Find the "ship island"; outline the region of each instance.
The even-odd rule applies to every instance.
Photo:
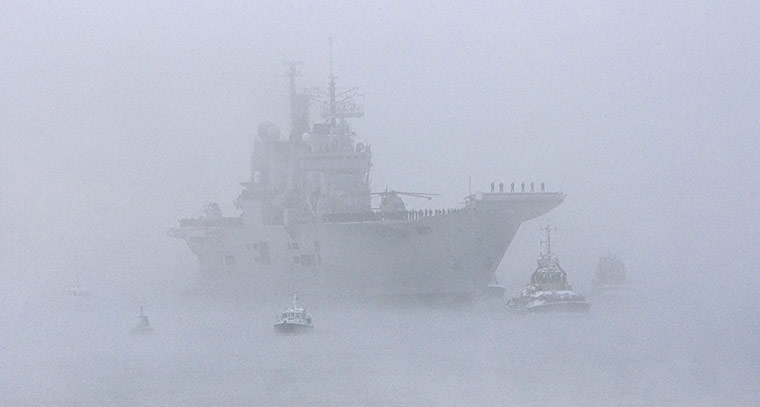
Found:
[[[334,297],[416,298],[470,300],[483,294],[523,222],[545,214],[562,203],[566,196],[560,192],[550,192],[516,191],[497,191],[472,193],[457,208],[409,210],[405,199],[431,199],[434,194],[388,190],[374,193],[371,188],[372,147],[358,140],[349,121],[365,116],[359,88],[338,88],[331,67],[327,88],[298,89],[296,82],[302,63],[287,64],[290,110],[290,130],[285,136],[273,123],[265,122],[258,126],[250,158],[250,178],[242,184],[242,191],[234,202],[237,214],[225,217],[218,204],[208,204],[200,217],[180,219],[179,226],[169,230],[170,236],[184,240],[198,261],[200,271],[204,278],[230,280],[250,288],[250,296],[290,295],[295,292]],[[322,120],[311,121],[312,109]]]

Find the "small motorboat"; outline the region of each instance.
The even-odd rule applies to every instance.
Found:
[[[148,333],[152,331],[152,327],[149,322],[148,316],[144,314],[143,306],[140,306],[140,313],[137,317],[138,321],[136,325],[131,328],[131,332],[134,334],[141,334]]]
[[[76,281],[76,285],[69,290],[69,294],[73,296],[85,296],[89,295],[89,290],[81,285],[79,276],[77,276]]]
[[[588,311],[590,307],[584,296],[574,292],[567,280],[567,274],[559,264],[558,258],[554,257],[551,251],[551,231],[557,229],[548,226],[542,230],[547,230],[547,239],[544,243],[548,246],[546,254],[540,254],[538,261],[538,266],[531,276],[531,280],[526,289],[521,292],[519,296],[509,300],[506,305],[509,310],[521,313],[533,313],[564,312],[571,313]]]
[[[286,311],[280,314],[274,326],[276,332],[283,334],[311,332],[313,330],[313,326],[311,316],[307,314],[306,309],[299,306],[297,294],[294,294],[291,305]]]
[[[89,295],[89,290],[79,284],[77,284],[77,285],[69,290],[69,294],[73,296],[85,296]]]

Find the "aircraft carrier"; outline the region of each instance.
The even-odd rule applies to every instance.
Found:
[[[179,220],[179,226],[170,230],[170,235],[184,240],[198,259],[201,271],[209,278],[220,278],[249,283],[251,295],[290,295],[294,290],[343,297],[440,297],[473,298],[486,288],[522,222],[540,216],[561,204],[565,196],[558,192],[501,192],[471,194],[459,208],[408,210],[404,199],[430,199],[434,194],[395,191],[371,192],[369,176],[372,164],[372,146],[359,142],[348,121],[364,116],[359,88],[338,88],[331,68],[327,90],[313,88],[299,91],[296,86],[299,63],[288,68],[291,116],[290,131],[284,136],[271,122],[259,125],[251,156],[250,179],[242,183],[243,189],[234,204],[240,214],[224,217],[216,203],[205,206],[203,216]],[[310,115],[313,106],[323,120],[312,123]],[[379,206],[373,209],[373,198]]]

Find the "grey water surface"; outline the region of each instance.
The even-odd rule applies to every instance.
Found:
[[[155,331],[144,336],[129,333],[137,311],[130,298],[101,294],[79,297],[53,292],[37,293],[5,308],[0,322],[4,328],[0,397],[1,405],[54,406],[110,405],[121,406],[288,405],[518,405],[619,406],[658,405],[681,406],[730,404],[753,405],[760,395],[756,385],[760,376],[758,328],[741,312],[730,311],[731,319],[705,319],[704,313],[721,314],[731,310],[708,310],[671,302],[668,297],[592,298],[592,310],[587,314],[512,315],[494,302],[452,306],[393,306],[371,303],[302,301],[314,316],[315,328],[313,334],[282,336],[273,331],[274,314],[287,304],[224,300],[209,292],[195,290],[182,293],[160,292],[145,302]]]

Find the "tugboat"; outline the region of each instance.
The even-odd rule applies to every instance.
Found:
[[[141,304],[140,309],[140,313],[137,317],[138,321],[136,325],[130,329],[133,334],[141,334],[148,333],[152,331],[152,327],[149,322],[148,316],[144,314],[143,307]]]
[[[560,267],[558,259],[551,253],[551,232],[557,230],[548,224],[544,229],[547,233],[547,239],[544,243],[547,247],[547,252],[539,256],[537,269],[532,274],[530,283],[524,291],[517,297],[509,300],[506,305],[509,310],[520,313],[574,312],[587,312],[590,307],[584,296],[574,292],[571,285],[567,281],[567,273]]]
[[[600,257],[593,282],[594,292],[598,294],[626,294],[632,290],[626,279],[626,270],[622,261],[617,256],[611,255]]]
[[[305,308],[301,308],[298,304],[298,297],[295,293],[290,307],[278,317],[278,319],[274,326],[276,332],[281,334],[294,333],[310,332],[313,330],[313,326],[311,316],[308,315]]]

